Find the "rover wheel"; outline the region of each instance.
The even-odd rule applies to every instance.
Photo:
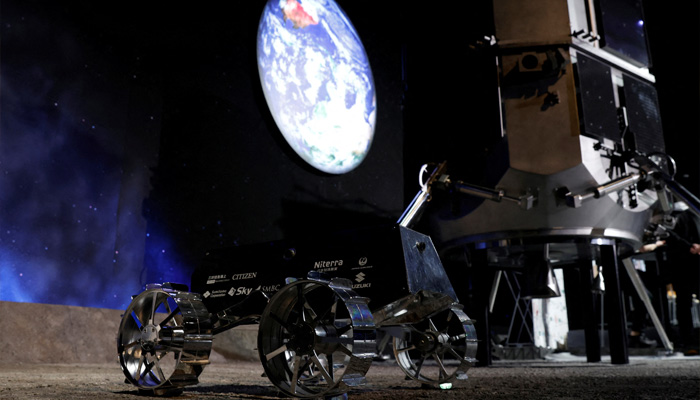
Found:
[[[350,281],[337,279],[329,283],[310,280],[296,281],[282,288],[270,301],[262,315],[258,335],[258,350],[266,373],[271,382],[287,395],[303,398],[337,395],[346,392],[349,386],[355,386],[364,383],[364,376],[371,363],[375,346],[375,332],[372,317],[367,305],[367,299],[357,296],[350,288]]]
[[[160,395],[176,391],[185,386],[198,383],[198,377],[208,361],[212,343],[211,325],[208,312],[197,294],[157,287],[146,290],[133,299],[122,318],[118,333],[117,345],[120,363],[127,380],[142,390],[151,391],[155,394]]]
[[[437,385],[450,382],[464,374],[475,360],[477,345],[475,330],[471,321],[461,309],[453,307],[442,311],[418,323],[406,326],[401,336],[394,338],[394,354],[398,364],[408,377],[432,385]]]

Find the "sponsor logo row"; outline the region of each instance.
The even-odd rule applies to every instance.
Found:
[[[224,282],[257,278],[258,272],[248,272],[244,273],[233,274],[229,279],[228,274],[217,274],[208,276],[206,283],[209,285]],[[338,268],[343,266],[344,262],[341,258],[337,260],[323,261],[318,261],[314,262],[313,269],[322,272],[330,272],[338,270]],[[373,267],[372,265],[367,265],[367,257],[363,257],[358,260],[357,266],[350,268],[353,270],[369,269]]]
[[[241,286],[236,286],[232,287],[228,290],[223,289],[219,290],[207,291],[202,295],[206,298],[214,298],[227,296],[232,296],[249,295],[254,290],[260,290],[266,292],[274,292],[279,291],[281,284],[269,285],[264,286],[260,285],[256,288]],[[256,272],[233,274],[229,280],[228,275],[224,274],[212,275],[208,276],[207,284],[213,284],[222,282],[256,278],[258,273]],[[331,261],[319,261],[314,263],[314,269],[324,272],[337,270],[343,264],[343,260],[335,260]],[[367,275],[363,272],[359,272],[354,279],[353,289],[360,289],[369,288],[373,285],[368,282],[364,282]],[[358,270],[373,268],[367,265],[367,258],[363,257],[358,262],[358,266],[351,269]]]
[[[256,278],[258,273],[256,272],[248,272],[244,273],[233,274],[229,279],[227,274],[210,275],[207,279],[206,284],[213,284],[223,282],[239,280]]]
[[[224,289],[211,291],[207,291],[202,295],[206,298],[212,298],[223,297],[227,295],[232,296],[249,295],[255,290],[259,290],[265,292],[274,292],[279,291],[282,285],[280,283],[275,285],[261,285],[256,288],[248,287],[240,286],[242,287],[231,287],[228,291]]]

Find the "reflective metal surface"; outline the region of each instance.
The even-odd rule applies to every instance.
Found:
[[[475,243],[477,247],[484,242],[525,238],[551,238],[554,242],[568,238],[612,238],[620,240],[635,249],[641,245],[643,232],[652,214],[652,209],[646,204],[652,204],[657,200],[654,192],[639,193],[639,207],[629,208],[621,198],[615,193],[593,200],[581,203],[579,208],[568,207],[565,198],[556,196],[557,190],[566,187],[568,192],[575,193],[585,192],[600,185],[598,176],[581,163],[581,165],[547,176],[509,169],[497,186],[514,193],[539,192],[536,204],[530,209],[524,209],[513,204],[483,201],[476,208],[470,207],[474,200],[465,198],[458,201],[461,212],[453,213],[444,210],[454,209],[452,197],[435,194],[432,206],[426,209],[428,227],[432,237],[442,252],[469,243]]]
[[[185,386],[198,383],[198,377],[209,360],[209,356],[212,344],[212,334],[209,314],[197,294],[157,287],[146,290],[134,298],[124,314],[119,328],[117,341],[120,364],[127,380],[142,390],[158,395],[169,394]]]
[[[455,306],[442,311],[418,323],[406,327],[402,330],[402,334],[395,337],[393,342],[394,354],[398,364],[408,377],[427,384],[436,385],[448,383],[459,378],[466,378],[466,372],[475,360],[477,348],[476,332],[471,321],[463,311]]]
[[[457,302],[457,297],[430,237],[398,224],[347,231],[296,241],[282,241],[210,251],[192,276],[192,288],[202,296],[184,292],[185,286],[150,287],[133,301],[122,324],[119,347],[125,372],[133,384],[154,394],[168,394],[183,386],[196,383],[202,368],[188,369],[190,364],[205,364],[213,335],[242,324],[260,323],[257,349],[267,376],[273,384],[286,395],[299,398],[316,398],[342,395],[352,387],[365,383],[365,375],[377,353],[382,352],[392,338],[396,340],[401,367],[409,377],[427,383],[446,384],[458,376],[464,377],[476,354],[476,334],[471,322]],[[206,322],[206,330],[194,331],[187,330],[191,310]],[[190,347],[205,341],[208,345],[205,356],[189,360]],[[165,367],[164,356],[174,352],[172,366]],[[180,305],[179,299],[192,299],[190,309]],[[376,339],[378,332],[384,338],[378,347]],[[251,265],[266,266],[259,270]]]
[[[263,366],[270,381],[286,395],[302,398],[339,395],[347,391],[349,386],[364,384],[364,377],[374,356],[375,340],[374,324],[365,298],[359,297],[350,289],[351,283],[346,280],[333,280],[330,284],[309,280],[299,280],[284,287],[271,299],[261,318],[258,336],[258,349]]]

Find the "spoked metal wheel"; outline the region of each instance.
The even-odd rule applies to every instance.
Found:
[[[133,299],[122,318],[118,334],[118,351],[120,363],[127,380],[142,390],[147,390],[160,395],[179,390],[184,386],[198,383],[198,377],[208,361],[212,343],[211,325],[208,312],[197,294],[156,287],[146,290]]]
[[[471,321],[461,309],[453,307],[442,311],[414,325],[408,325],[401,336],[394,338],[394,354],[399,365],[408,377],[422,382],[426,384],[435,385],[451,382],[465,373],[475,360],[477,345],[475,329]]]
[[[364,384],[364,377],[374,356],[375,342],[374,323],[365,298],[359,297],[350,289],[350,280],[336,279],[329,283],[309,280],[300,280],[284,287],[272,298],[262,315],[258,335],[258,350],[266,373],[271,382],[287,395],[304,398],[336,395],[346,392],[349,386]]]

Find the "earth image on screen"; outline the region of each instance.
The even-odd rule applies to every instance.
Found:
[[[333,0],[269,0],[266,4],[259,24],[257,38],[257,63],[263,91],[272,116],[286,140],[300,157],[319,170],[332,174],[343,174],[356,168],[365,158],[370,148],[374,134],[376,115],[376,96],[372,73],[366,53],[357,33],[344,12]]]

